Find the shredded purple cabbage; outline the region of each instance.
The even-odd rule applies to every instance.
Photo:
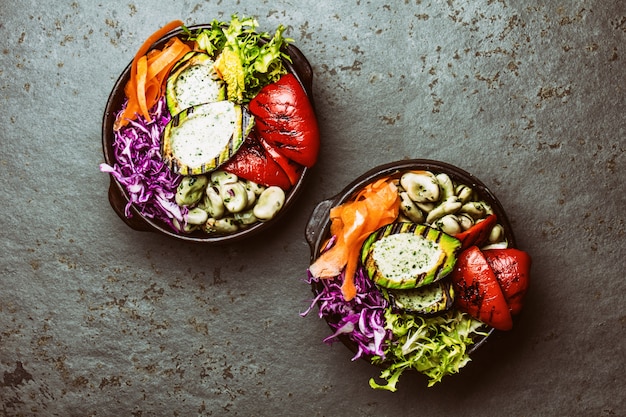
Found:
[[[178,231],[173,222],[174,219],[183,225],[187,208],[180,207],[176,204],[174,198],[177,187],[181,180],[181,176],[173,173],[162,161],[160,153],[160,139],[161,133],[170,119],[170,115],[165,105],[165,98],[161,98],[151,111],[152,121],[148,123],[141,115],[134,121],[130,121],[128,125],[114,132],[115,136],[113,147],[116,164],[112,166],[105,163],[100,165],[101,172],[108,173],[114,176],[127,191],[130,197],[125,209],[125,214],[129,219],[132,215],[130,208],[134,205],[141,214],[148,218],[158,219],[170,226],[173,230]]]
[[[321,289],[308,310],[301,315],[305,316],[316,303],[319,307],[319,318],[330,318],[329,325],[334,330],[333,334],[324,339],[326,343],[331,344],[337,341],[340,335],[344,335],[356,345],[357,351],[352,360],[364,357],[370,358],[376,356],[385,359],[384,349],[387,343],[391,338],[391,332],[385,328],[385,321],[384,314],[388,303],[381,293],[367,276],[361,266],[356,272],[354,277],[357,294],[351,301],[346,302],[341,291],[344,273],[332,279],[318,279],[314,277],[307,270],[309,283],[315,282],[320,284]],[[335,323],[331,318],[338,317],[339,321]]]

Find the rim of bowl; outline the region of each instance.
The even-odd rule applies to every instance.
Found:
[[[277,223],[291,207],[299,196],[309,176],[310,168],[304,167],[298,180],[287,193],[284,205],[274,218],[265,222],[259,222],[246,228],[230,234],[211,235],[200,232],[194,232],[187,234],[178,234],[163,221],[149,218],[141,214],[133,204],[130,208],[131,218],[124,215],[125,207],[130,199],[127,190],[114,176],[109,174],[110,180],[108,195],[110,204],[121,219],[130,227],[135,230],[153,232],[163,234],[179,240],[204,243],[229,243],[247,238],[268,229]],[[108,97],[103,117],[102,128],[102,145],[105,162],[112,166],[116,161],[112,147],[114,139],[113,125],[116,113],[120,110],[125,98],[124,93],[124,87],[130,76],[131,60],[119,76]],[[312,91],[313,75],[312,66],[302,52],[296,46],[289,44],[283,49],[291,57],[292,62],[283,59],[286,69],[295,76],[303,87],[314,109],[315,107]],[[183,33],[183,29],[179,28],[170,32],[155,42],[149,49],[160,48],[170,39]],[[186,27],[192,31],[211,27],[211,24],[199,24]]]

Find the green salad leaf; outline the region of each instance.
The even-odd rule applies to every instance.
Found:
[[[227,91],[228,99],[238,104],[248,103],[264,86],[276,81],[287,72],[283,60],[291,63],[291,59],[282,49],[293,41],[283,36],[285,29],[284,25],[279,25],[274,34],[270,35],[266,32],[257,32],[258,24],[257,20],[251,17],[239,17],[234,14],[229,22],[213,21],[209,28],[202,29],[195,33],[189,33],[189,40],[195,40],[199,48],[216,58],[216,69],[227,85]]]
[[[426,375],[429,379],[428,386],[432,386],[441,380],[444,376],[456,373],[470,361],[468,347],[474,343],[474,338],[486,335],[483,324],[464,313],[457,311],[450,311],[443,315],[428,317],[392,312],[391,308],[387,308],[385,312],[386,328],[392,331],[392,342],[386,347],[384,362],[391,364],[381,372],[380,378],[385,380],[385,384],[379,384],[372,378],[369,383],[372,388],[396,391],[397,382],[404,371],[412,368]],[[372,362],[379,363],[383,362],[382,357],[375,357]]]

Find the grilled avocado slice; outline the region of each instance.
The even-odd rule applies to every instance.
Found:
[[[392,308],[409,313],[416,314],[433,315],[449,309],[454,304],[454,290],[452,284],[447,280],[443,280],[417,288],[404,290],[390,289],[386,289],[382,292],[389,301]]]
[[[425,225],[407,222],[398,222],[381,227],[366,238],[361,251],[361,260],[371,280],[381,287],[396,289],[406,289],[417,288],[440,280],[451,272],[456,261],[456,256],[461,246],[461,242],[457,239],[438,230]]]
[[[225,99],[225,85],[218,75],[214,67],[214,62],[210,56],[205,53],[192,51],[186,54],[172,69],[166,83],[166,103],[171,115],[175,115],[186,108],[210,102],[221,101]]]
[[[166,126],[161,137],[161,155],[164,162],[174,173],[184,175],[197,175],[213,171],[233,156],[241,146],[251,130],[254,123],[254,117],[245,108],[225,100],[187,108],[174,116]]]

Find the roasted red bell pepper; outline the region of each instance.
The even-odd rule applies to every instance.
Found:
[[[478,320],[498,330],[509,330],[513,327],[512,319],[507,302],[493,271],[480,249],[476,245],[461,252],[451,276],[455,293],[455,304],[458,309],[467,313]]]
[[[261,137],[280,151],[280,153],[295,162],[307,167],[312,167],[317,160],[320,144],[319,129],[313,107],[305,91],[293,74],[286,74],[277,81],[264,87],[249,103],[249,110],[255,117],[256,125]]]
[[[487,261],[494,273],[504,295],[512,315],[516,315],[520,313],[529,284],[531,261],[530,255],[523,251],[511,247],[506,249],[494,249],[484,250],[483,253]]]
[[[292,185],[289,177],[278,163],[271,157],[253,132],[233,157],[226,162],[221,168],[238,176],[261,185],[270,186],[277,186],[287,191]]]
[[[262,138],[258,138],[259,142],[263,147],[268,155],[281,167],[287,176],[292,186],[296,184],[299,179],[303,169],[302,166],[292,161],[283,155],[279,151],[266,141]]]
[[[480,247],[481,246],[488,242],[489,237],[493,228],[497,223],[497,218],[495,214],[491,214],[465,231],[457,234],[454,237],[461,241],[462,245],[461,250],[468,248],[475,245]]]

